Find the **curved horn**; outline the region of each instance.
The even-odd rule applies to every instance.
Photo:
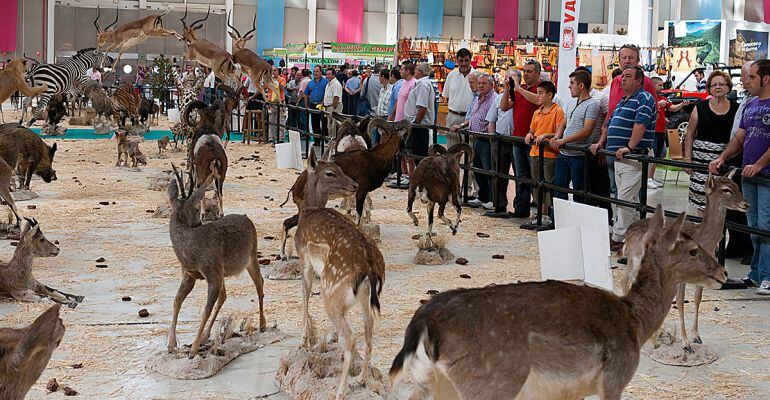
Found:
[[[375,118],[369,122],[367,129],[367,133],[368,133],[370,137],[374,137],[373,132],[374,129],[379,127],[386,131],[390,131],[391,130],[389,125],[390,125],[385,119],[378,117],[379,118]]]
[[[101,33],[101,29],[98,25],[98,21],[100,17],[100,6],[97,6],[97,15],[95,21],[94,19],[93,24],[95,27],[98,35],[99,34]]]
[[[106,31],[113,26],[117,24],[119,16],[119,7],[120,6],[116,7],[116,16],[115,21],[103,29]]]
[[[180,20],[182,23],[184,28],[188,28],[187,27],[185,20],[188,14],[188,8],[186,4],[185,8],[185,12],[183,16]]]
[[[209,5],[207,13],[205,17],[201,19],[197,20],[190,25],[190,26],[194,28],[197,24],[201,22],[205,22],[208,18],[210,14],[210,9],[211,9],[210,5]]]
[[[256,31],[256,21],[257,17],[256,13],[255,13],[253,21],[253,25],[251,30],[246,33],[243,37],[247,37],[248,36],[252,33]]]
[[[231,29],[236,33],[239,38],[241,38],[243,37],[237,29],[232,24],[231,26],[230,20],[231,12],[229,12],[228,11],[226,23],[227,21],[227,27]]]
[[[184,184],[184,180],[182,178],[181,174],[178,170],[175,164],[172,161],[172,166],[173,172],[177,181],[178,189],[179,187],[179,191],[183,196],[185,192]]]

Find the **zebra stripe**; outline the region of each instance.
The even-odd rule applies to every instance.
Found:
[[[48,86],[48,90],[41,94],[29,125],[31,125],[35,120],[43,117],[43,113],[52,95],[71,91],[76,83],[85,76],[85,71],[95,66],[101,65],[105,57],[104,53],[99,52],[92,48],[78,51],[76,55],[72,57],[55,64],[43,64],[39,65],[33,69],[27,74],[27,78],[33,86],[44,83]],[[26,98],[25,105],[21,118],[23,122],[27,108],[31,105],[32,98]]]

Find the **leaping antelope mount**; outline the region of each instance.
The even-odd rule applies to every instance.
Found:
[[[718,264],[712,255],[682,230],[684,214],[664,224],[663,211],[659,206],[642,241],[643,248],[638,277],[629,291],[622,297],[598,288],[555,281],[518,283],[470,289],[458,289],[438,294],[418,309],[407,327],[403,347],[394,360],[390,371],[391,385],[397,384],[399,376],[406,370],[411,371],[417,385],[411,399],[421,399],[432,393],[438,398],[450,398],[453,391],[462,399],[504,400],[511,399],[577,399],[597,394],[601,400],[618,400],[638,367],[641,347],[665,320],[680,282],[695,283],[718,288],[727,279],[724,267]]]
[[[119,49],[118,55],[115,60],[112,69],[114,70],[125,51],[142,43],[151,37],[163,37],[177,35],[176,31],[164,29],[162,23],[162,17],[166,15],[170,10],[158,15],[152,15],[126,23],[111,29],[118,21],[118,12],[119,8],[116,8],[116,17],[114,22],[103,29],[99,27],[98,22],[100,15],[100,7],[97,5],[97,16],[93,23],[97,31],[97,48],[108,52]]]
[[[325,207],[330,192],[341,192],[354,193],[358,186],[355,181],[346,175],[340,166],[330,162],[316,160],[315,153],[312,148],[308,160],[305,188],[305,207],[300,210],[299,223],[295,239],[295,246],[299,254],[303,272],[302,290],[303,294],[303,319],[304,325],[303,346],[309,347],[314,341],[313,328],[308,309],[310,296],[315,275],[320,277],[320,292],[326,314],[336,329],[345,339],[344,358],[336,399],[341,399],[347,388],[347,379],[356,343],[355,336],[345,318],[347,311],[357,303],[360,307],[364,326],[366,346],[361,375],[356,379],[365,384],[370,375],[369,364],[372,348],[374,318],[380,311],[380,295],[385,276],[383,256],[374,242],[350,220],[335,210]]]
[[[243,36],[230,22],[230,16],[228,13],[227,22],[227,26],[233,30],[227,32],[233,40],[233,60],[240,65],[241,70],[245,72],[256,86],[261,88],[260,82],[264,79],[267,87],[275,91],[279,90],[278,82],[273,77],[271,73],[272,68],[267,62],[251,50],[245,48],[245,44],[253,37],[253,32],[256,31],[256,13],[254,17],[252,29]]]
[[[216,75],[225,82],[227,82],[227,77],[233,77],[235,68],[232,55],[220,47],[207,40],[196,38],[195,32],[203,27],[202,23],[206,21],[210,14],[210,5],[206,17],[195,21],[188,26],[185,20],[189,11],[185,7],[185,14],[180,20],[183,25],[183,32],[181,35],[177,34],[178,38],[187,44],[187,50],[184,57],[189,60],[194,60],[203,65],[212,69]]]

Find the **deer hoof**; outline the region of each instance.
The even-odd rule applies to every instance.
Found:
[[[697,336],[693,339],[693,343],[702,344],[703,344],[702,339],[698,336]]]
[[[685,353],[690,354],[694,353],[694,352],[689,344],[685,345],[687,346],[683,346],[683,349]]]

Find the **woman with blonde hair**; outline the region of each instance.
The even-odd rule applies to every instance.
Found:
[[[691,114],[684,142],[684,161],[699,163],[707,165],[721,154],[731,139],[731,133],[734,119],[738,108],[738,104],[727,99],[726,95],[732,90],[732,81],[729,75],[722,71],[713,71],[707,79],[706,84],[710,97],[697,103]],[[690,204],[702,212],[705,207],[705,186],[707,174],[689,169],[685,171],[690,174],[689,197]]]

